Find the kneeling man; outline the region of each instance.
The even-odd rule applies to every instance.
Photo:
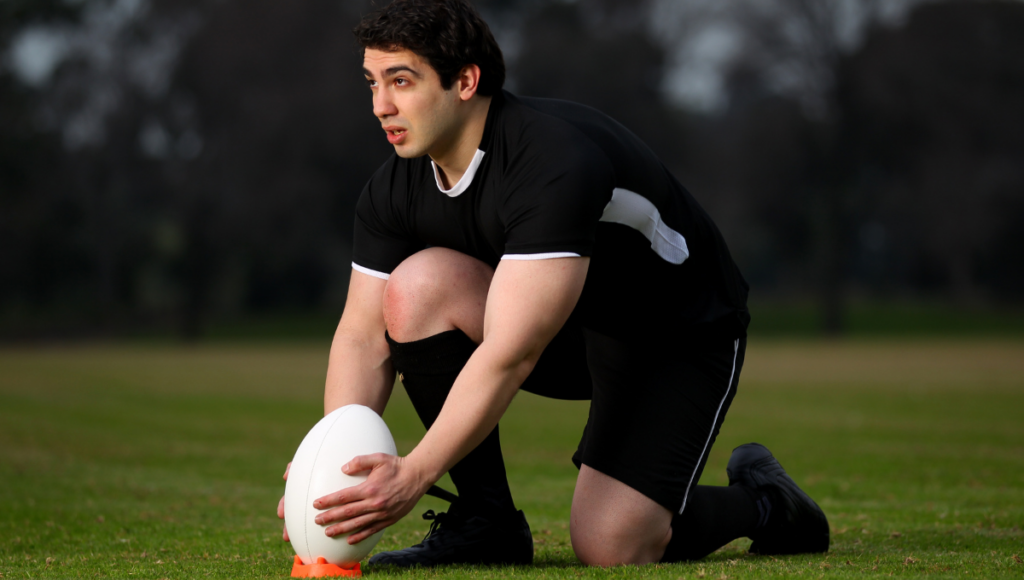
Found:
[[[443,474],[449,471],[459,496],[447,513],[439,514],[422,544],[376,555],[369,563],[404,566],[452,563],[530,563],[534,552],[529,527],[510,494],[499,442],[498,422],[519,389],[555,398],[592,400],[589,417],[573,460],[580,470],[571,508],[571,541],[579,560],[594,566],[699,559],[737,537],[751,537],[753,553],[774,554],[827,551],[830,531],[823,512],[791,480],[767,449],[754,443],[738,447],[730,461],[727,488],[696,485],[736,389],[746,345],[747,288],[712,220],[638,137],[599,111],[570,102],[518,97],[502,90],[505,74],[502,54],[486,24],[465,0],[398,0],[364,19],[354,32],[364,49],[364,73],[373,97],[373,110],[396,153],[375,173],[358,200],[350,292],[331,350],[324,411],[359,403],[384,413],[397,372],[428,432],[407,457],[364,456],[342,467],[347,474],[370,470],[366,483],[317,500],[328,536],[352,532],[353,543],[402,518]]]

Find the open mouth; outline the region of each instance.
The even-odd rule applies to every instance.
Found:
[[[406,138],[407,130],[403,128],[391,127],[385,129],[386,134],[389,142],[394,145],[402,144]]]

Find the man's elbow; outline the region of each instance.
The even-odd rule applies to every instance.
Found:
[[[488,344],[486,337],[480,348],[490,357],[494,364],[503,374],[507,374],[517,385],[521,385],[534,369],[543,351],[543,347],[535,348],[511,348],[495,344]]]
[[[511,374],[517,385],[521,385],[529,377],[536,365],[539,359],[539,355],[535,357],[524,357],[516,363],[512,369]]]

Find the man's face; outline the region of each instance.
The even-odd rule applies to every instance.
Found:
[[[446,151],[452,144],[460,122],[456,107],[460,97],[454,85],[447,91],[442,88],[439,76],[426,60],[408,50],[389,52],[367,48],[364,52],[364,74],[373,94],[373,113],[380,121],[389,141],[395,148],[397,154],[404,158],[413,158],[428,154],[435,158]]]

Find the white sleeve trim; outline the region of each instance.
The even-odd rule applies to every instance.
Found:
[[[523,261],[573,257],[581,257],[579,254],[571,252],[550,252],[548,253],[524,254],[506,254],[501,257],[502,260],[519,260]]]
[[[355,270],[364,274],[384,280],[389,280],[390,274],[377,271],[367,268],[363,267],[359,265],[352,261],[351,267]]]

